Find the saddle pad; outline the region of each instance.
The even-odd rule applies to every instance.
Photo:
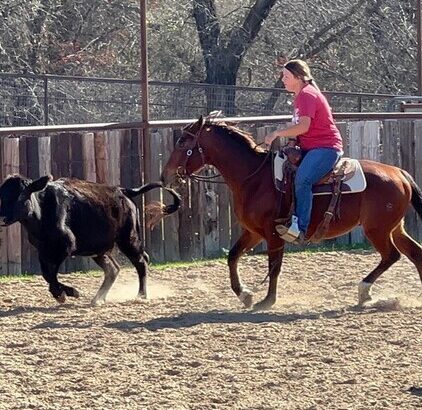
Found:
[[[366,188],[366,179],[359,161],[355,159],[347,159],[352,164],[347,168],[355,168],[354,174],[352,177],[346,174],[341,185],[341,192],[345,194],[348,193],[355,193],[364,191]],[[283,172],[284,163],[287,159],[280,156],[278,152],[277,152],[274,158],[274,179],[276,187],[280,192],[282,188]],[[332,184],[313,185],[313,195],[327,195],[332,193]]]

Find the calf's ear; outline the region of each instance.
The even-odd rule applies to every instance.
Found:
[[[53,180],[53,179],[52,175],[46,175],[32,182],[25,190],[26,190],[28,194],[30,194],[34,192],[38,192],[44,190],[49,182]]]

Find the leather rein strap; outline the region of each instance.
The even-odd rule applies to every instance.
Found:
[[[320,223],[312,236],[309,241],[313,243],[316,243],[322,240],[327,232],[337,206],[338,206],[341,194],[341,182],[344,176],[346,165],[345,161],[341,166],[337,174],[335,175],[333,185],[333,191],[330,203],[328,208],[324,215],[323,219]]]

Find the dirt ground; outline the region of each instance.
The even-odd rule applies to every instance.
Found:
[[[253,313],[243,308],[230,289],[227,268],[223,262],[207,262],[187,267],[160,270],[150,269],[149,300],[133,301],[137,288],[137,277],[132,269],[124,269],[113,288],[107,305],[92,308],[89,303],[102,280],[101,276],[74,274],[62,277],[64,283],[70,283],[83,293],[82,298],[57,307],[41,277],[28,280],[13,280],[0,283],[0,409],[341,409],[422,409],[422,286],[415,268],[405,257],[382,276],[373,289],[376,301],[363,309],[357,308],[357,283],[377,264],[378,255],[369,251],[353,252],[297,253],[286,255],[279,290],[279,301],[271,311]],[[266,272],[265,256],[250,256],[242,259],[240,270],[245,282],[256,291],[256,302],[264,296],[267,285],[259,285]]]

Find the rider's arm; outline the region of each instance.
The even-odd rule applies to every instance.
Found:
[[[304,116],[299,118],[298,123],[294,125],[292,125],[281,130],[277,130],[276,133],[276,137],[294,137],[305,134],[309,129],[311,124],[311,118],[306,116]]]
[[[282,137],[294,137],[305,134],[309,130],[311,122],[311,118],[306,116],[302,116],[304,117],[300,117],[297,124],[289,126],[286,128],[274,131],[265,137],[265,143],[270,144],[274,139]]]

